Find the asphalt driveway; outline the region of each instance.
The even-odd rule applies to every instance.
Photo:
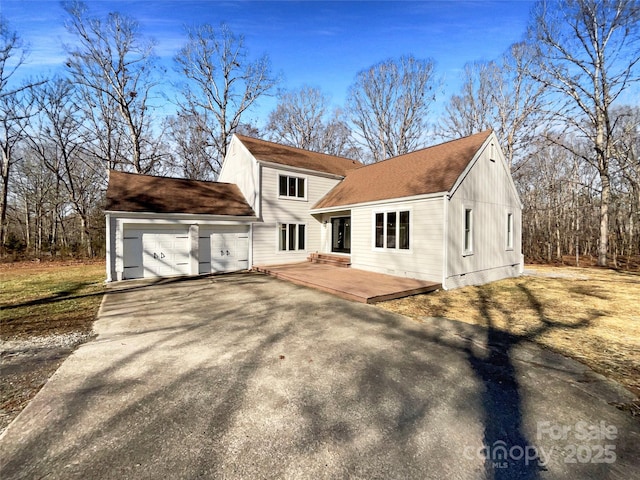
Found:
[[[495,478],[636,478],[640,472],[640,423],[609,403],[630,399],[626,391],[574,362],[524,343],[512,344],[509,338],[456,322],[434,319],[422,323],[258,274],[241,274],[162,282],[156,285],[124,284],[107,295],[96,326],[97,339],[78,348],[0,438],[0,478],[90,478],[94,479],[151,478],[442,478],[460,479]]]

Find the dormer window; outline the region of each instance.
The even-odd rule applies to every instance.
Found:
[[[282,197],[305,199],[306,197],[306,180],[305,178],[286,175],[279,175],[279,196]]]

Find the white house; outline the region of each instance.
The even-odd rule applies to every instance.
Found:
[[[107,281],[133,278],[225,272],[248,269],[254,266],[302,262],[314,254],[330,254],[348,258],[352,268],[438,282],[448,289],[518,275],[522,267],[521,240],[521,203],[494,132],[488,131],[365,166],[356,161],[312,152],[238,135],[233,136],[217,183],[110,172],[107,196]]]

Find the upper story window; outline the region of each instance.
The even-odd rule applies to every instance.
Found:
[[[408,250],[410,247],[410,211],[390,211],[386,212],[375,213],[375,218],[374,241],[375,248],[401,249]]]
[[[286,175],[279,175],[279,197],[286,197],[304,199],[306,198],[306,179],[304,178]]]

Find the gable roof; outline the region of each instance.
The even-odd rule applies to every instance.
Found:
[[[345,158],[321,153],[313,152],[293,147],[282,145],[267,141],[253,138],[238,134],[234,134],[244,145],[254,157],[256,160],[290,166],[315,171],[327,173],[342,176],[346,176],[347,172],[363,166],[360,162]]]
[[[489,130],[484,132],[434,146],[365,166],[349,172],[345,179],[320,200],[313,208],[318,209],[350,205],[367,202],[414,196],[449,191],[493,131]]]
[[[109,181],[106,196],[107,200],[106,211],[203,214],[241,216],[255,216],[254,212],[236,185],[227,183],[201,181],[136,174],[115,171],[111,170],[109,174]]]

